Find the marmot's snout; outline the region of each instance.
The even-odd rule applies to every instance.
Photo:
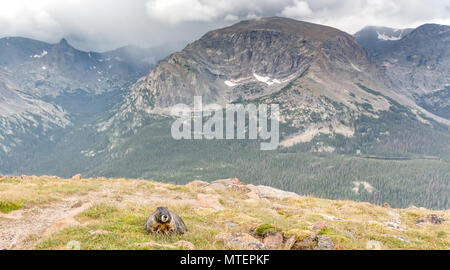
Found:
[[[165,223],[169,221],[169,216],[165,215],[162,215],[161,217],[161,221]]]

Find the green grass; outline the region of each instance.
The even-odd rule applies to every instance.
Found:
[[[18,210],[23,208],[23,206],[22,204],[10,202],[0,201],[0,212],[5,213],[9,213],[13,211]]]

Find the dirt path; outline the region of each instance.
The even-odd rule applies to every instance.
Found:
[[[76,225],[77,221],[73,217],[90,207],[90,202],[84,203],[80,203],[85,200],[79,196],[75,196],[62,199],[61,201],[54,202],[44,207],[36,207],[28,209],[20,210],[15,211],[9,214],[4,214],[0,213],[0,249],[31,249],[36,241],[31,237],[34,235],[49,235],[53,232],[68,226]]]

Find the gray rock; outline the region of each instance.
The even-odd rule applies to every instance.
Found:
[[[277,233],[270,235],[266,236],[263,241],[263,243],[266,249],[271,250],[277,250],[282,248],[283,244],[283,236],[281,233],[277,232]]]
[[[247,186],[250,190],[254,191],[258,194],[260,198],[274,198],[278,199],[291,198],[295,198],[300,199],[303,197],[302,196],[292,192],[285,191],[278,189],[266,186],[258,185],[260,186],[248,185]]]
[[[317,237],[318,241],[318,246],[313,250],[331,250],[334,248],[334,244],[330,237],[326,235],[321,235]]]

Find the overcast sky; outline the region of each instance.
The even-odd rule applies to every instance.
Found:
[[[416,27],[425,23],[450,24],[450,0],[0,0],[0,37],[11,36],[24,36],[55,43],[65,36],[71,44],[80,49],[102,51],[130,44],[148,47],[175,42],[196,40],[207,31],[232,24],[245,19],[272,16],[283,16],[332,26],[352,34],[367,25],[389,26],[397,28]]]

